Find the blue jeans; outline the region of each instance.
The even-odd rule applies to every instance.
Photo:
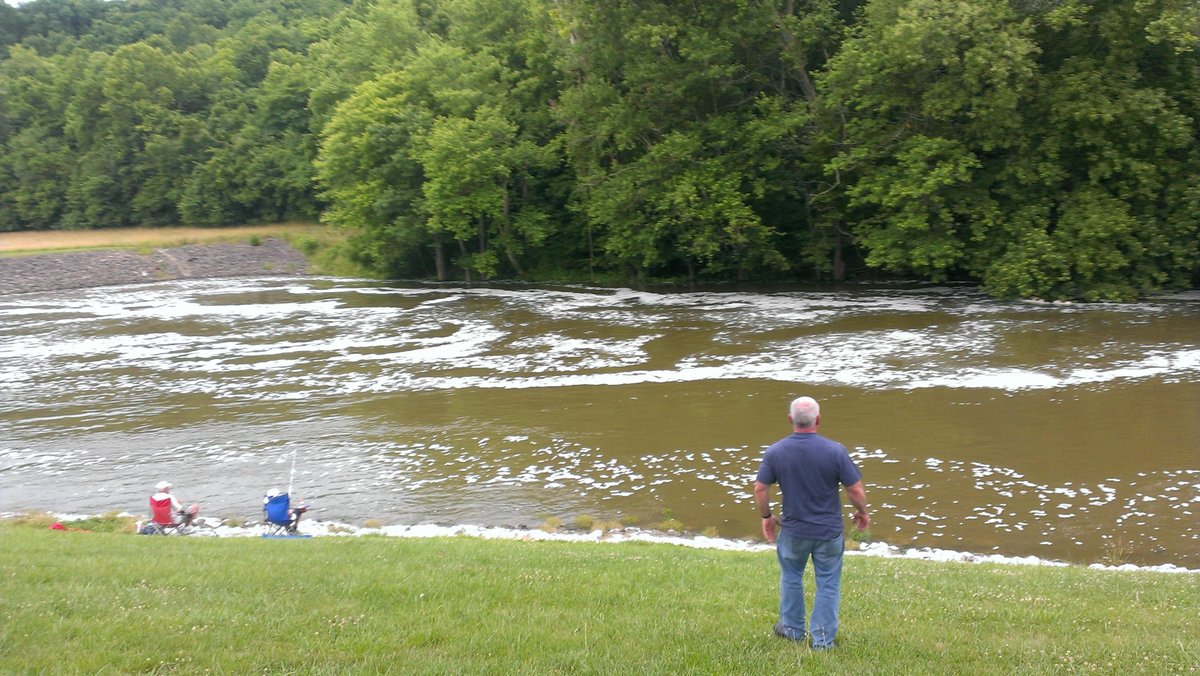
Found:
[[[831,647],[837,632],[840,600],[840,581],[843,561],[844,535],[828,541],[797,538],[781,531],[777,537],[777,556],[781,571],[780,584],[781,588],[780,617],[789,638],[799,640],[805,637],[805,604],[803,577],[808,558],[812,557],[816,591],[809,628],[813,647],[818,649]]]

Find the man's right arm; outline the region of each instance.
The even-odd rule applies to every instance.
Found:
[[[770,544],[776,542],[776,527],[779,523],[778,518],[772,515],[770,508],[769,495],[770,489],[768,484],[756,480],[754,487],[754,494],[756,505],[762,519],[762,529],[764,537]]]

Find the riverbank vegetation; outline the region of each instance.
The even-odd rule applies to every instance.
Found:
[[[819,673],[1188,673],[1200,662],[1194,619],[1200,610],[1196,575],[934,562],[848,557],[845,568],[842,627],[837,650],[819,654],[771,635],[777,604],[777,566],[770,552],[727,552],[642,543],[590,544],[447,538],[328,537],[303,540],[149,537],[115,533],[55,531],[0,521],[0,671],[7,673],[161,673],[333,673],[403,671],[407,673],[783,673],[801,668]]]
[[[996,296],[1105,300],[1197,285],[1200,275],[1200,21],[1192,0],[787,0],[782,2],[594,3],[581,0],[215,0],[198,4],[166,0],[33,0],[16,7],[0,4],[0,227],[2,231],[322,221],[344,230],[352,262],[394,277],[729,281],[824,281],[880,275],[977,282]]]

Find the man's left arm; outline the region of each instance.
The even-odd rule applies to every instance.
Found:
[[[866,491],[861,480],[853,484],[845,487],[846,494],[857,511],[852,516],[859,531],[866,530],[870,524],[870,518],[867,510]]]

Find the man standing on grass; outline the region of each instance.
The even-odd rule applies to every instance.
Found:
[[[757,474],[754,491],[756,505],[762,518],[762,531],[768,542],[776,543],[780,570],[780,622],[774,625],[775,635],[795,641],[806,639],[803,575],[808,558],[812,557],[816,590],[813,610],[809,625],[813,649],[820,650],[832,648],[837,631],[844,538],[839,486],[844,486],[849,500],[856,509],[852,517],[859,530],[865,530],[870,522],[861,475],[843,445],[816,434],[820,421],[820,407],[811,397],[799,397],[791,403],[789,417],[794,432],[767,448]],[[780,485],[783,500],[780,518],[772,515],[770,505],[770,484]]]

